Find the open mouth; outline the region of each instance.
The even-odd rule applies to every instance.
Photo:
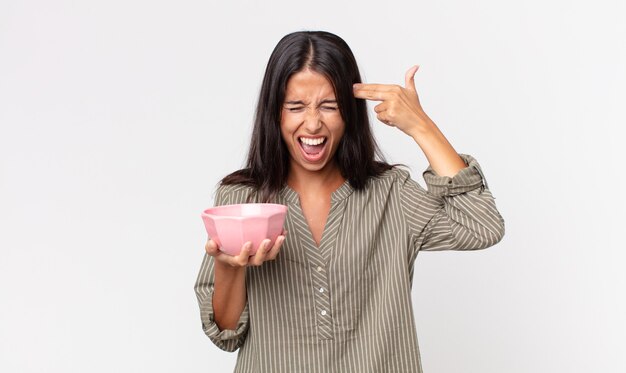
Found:
[[[324,154],[326,148],[327,138],[322,136],[323,137],[299,137],[298,142],[302,151],[303,156],[307,161],[314,162],[320,160]]]

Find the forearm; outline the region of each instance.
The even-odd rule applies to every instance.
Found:
[[[221,330],[228,329],[236,329],[238,321],[246,305],[246,288],[245,281],[246,267],[235,267],[216,261],[214,271],[214,280],[213,303],[214,319],[216,323]]]
[[[413,130],[409,134],[420,147],[426,156],[433,170],[440,176],[455,176],[459,171],[467,166],[433,121],[427,118],[422,126],[415,126]]]

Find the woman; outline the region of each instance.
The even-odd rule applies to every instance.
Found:
[[[406,72],[405,85],[362,84],[356,61],[348,45],[338,36],[325,32],[294,32],[280,40],[268,62],[260,94],[246,168],[224,177],[216,193],[216,205],[250,202],[273,202],[289,205],[284,232],[270,248],[266,239],[255,255],[249,257],[250,243],[235,257],[222,253],[210,238],[195,288],[205,333],[219,347],[230,352],[240,348],[235,372],[422,372],[411,301],[411,287],[414,260],[420,250],[471,250],[488,248],[501,240],[505,227],[477,161],[472,156],[457,153],[421,107],[413,80],[417,65]],[[431,163],[423,174],[429,191],[410,178],[408,172],[381,161],[368,121],[365,99],[380,102],[375,108],[379,120],[412,136]]]

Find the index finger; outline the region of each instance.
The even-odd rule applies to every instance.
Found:
[[[396,88],[392,85],[378,84],[354,84],[353,87],[354,96],[357,98],[369,99],[370,100],[382,101],[390,97],[390,92]]]
[[[370,90],[383,92],[390,91],[396,89],[397,89],[397,85],[393,84],[384,84],[364,83],[356,83],[352,85],[355,90],[364,91],[370,91]]]

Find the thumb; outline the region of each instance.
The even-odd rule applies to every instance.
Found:
[[[412,91],[416,91],[414,79],[414,76],[418,69],[419,69],[419,65],[415,65],[408,70],[407,71],[405,75],[405,88],[410,90]]]

